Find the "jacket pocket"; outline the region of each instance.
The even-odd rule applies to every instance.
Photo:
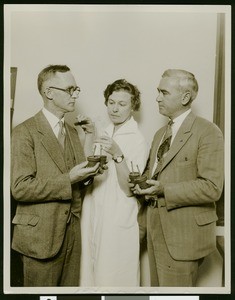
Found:
[[[36,226],[39,220],[39,216],[35,215],[22,214],[18,214],[13,218],[12,223],[16,225],[23,225],[27,226],[28,225],[32,226]]]
[[[219,219],[218,218],[215,211],[204,211],[206,212],[202,212],[197,215],[195,215],[195,219],[198,225],[201,226],[209,224],[213,222],[215,222]]]

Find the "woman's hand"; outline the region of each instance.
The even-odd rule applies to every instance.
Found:
[[[73,124],[76,126],[81,126],[85,133],[87,134],[91,133],[90,134],[95,132],[95,126],[91,119],[80,114],[76,116],[77,121]]]
[[[95,140],[95,143],[99,143],[101,145],[102,149],[108,153],[113,156],[117,156],[122,155],[122,152],[120,148],[116,142],[111,138],[107,136],[103,135],[104,136],[101,136]]]

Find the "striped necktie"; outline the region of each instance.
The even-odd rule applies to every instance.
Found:
[[[59,126],[58,140],[62,147],[63,148],[64,148],[65,136],[65,129],[64,124],[61,120],[58,122]]]

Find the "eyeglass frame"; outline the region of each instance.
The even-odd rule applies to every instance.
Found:
[[[71,96],[72,97],[75,91],[76,93],[77,91],[77,96],[75,97],[79,97],[78,96],[81,91],[80,87],[76,86],[77,87],[70,87],[66,89],[64,89],[56,87],[51,86],[47,88],[51,88],[65,92]],[[71,94],[71,89],[73,89],[73,91]]]

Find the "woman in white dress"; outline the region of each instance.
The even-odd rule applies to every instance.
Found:
[[[147,144],[143,136],[139,130],[137,124],[132,115],[132,112],[138,110],[140,106],[140,93],[137,88],[125,80],[121,79],[109,85],[104,92],[105,99],[105,103],[111,123],[106,129],[103,135],[99,137],[95,140],[97,153],[98,155],[100,150],[98,146],[103,147],[103,154],[107,155],[107,163],[108,169],[101,175],[95,178],[93,183],[89,188],[84,200],[83,205],[81,224],[82,238],[81,273],[80,286],[118,287],[127,286],[139,286],[139,229],[137,220],[138,206],[137,200],[131,193],[128,182],[129,173],[131,170],[131,166],[138,167],[141,173],[145,166],[148,155],[148,149]]]

